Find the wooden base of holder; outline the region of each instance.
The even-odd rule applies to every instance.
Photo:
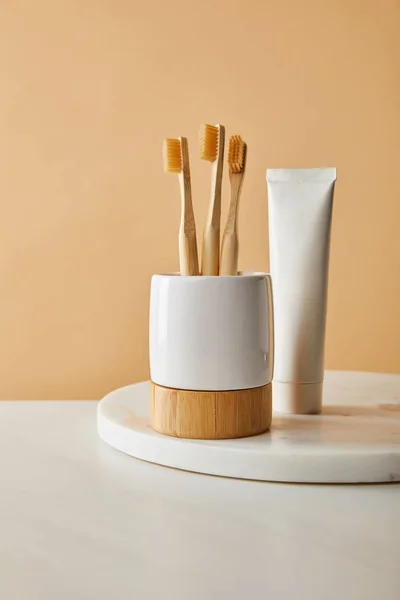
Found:
[[[150,416],[152,428],[159,433],[175,437],[195,439],[226,439],[253,436],[267,431],[270,427],[272,416],[272,385],[268,384],[264,386],[245,390],[223,391],[194,391],[174,389],[159,386],[151,382]]]

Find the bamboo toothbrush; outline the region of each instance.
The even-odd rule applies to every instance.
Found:
[[[227,221],[222,241],[220,271],[220,275],[228,275],[232,276],[237,275],[238,269],[238,255],[239,247],[237,226],[239,201],[244,177],[246,162],[247,146],[239,135],[233,135],[229,141],[228,161],[231,195],[231,199]]]
[[[220,236],[221,198],[221,192],[223,169],[223,162],[225,138],[225,128],[221,125],[213,125],[203,124],[200,129],[199,136],[200,158],[211,162],[211,193],[208,212],[204,229],[203,236],[201,271],[201,275],[219,275]]]
[[[191,276],[199,275],[198,257],[196,235],[195,221],[192,202],[188,143],[186,138],[182,138],[165,139],[163,148],[164,160],[164,170],[169,173],[175,173],[179,175],[179,179],[181,194],[181,218],[179,232],[179,248],[180,274],[183,276],[193,275]]]

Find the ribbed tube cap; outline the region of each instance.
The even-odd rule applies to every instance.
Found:
[[[321,412],[322,404],[323,382],[311,383],[304,383],[282,382],[273,380],[273,410],[278,412],[296,414],[316,414]]]

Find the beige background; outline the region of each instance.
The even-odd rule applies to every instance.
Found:
[[[147,315],[150,276],[154,272],[178,268],[176,238],[179,215],[178,183],[162,171],[161,142],[164,136],[188,135],[191,146],[193,192],[199,232],[202,228],[208,196],[209,165],[197,159],[197,131],[201,122],[226,123],[228,134],[241,133],[249,146],[248,167],[241,212],[241,267],[268,269],[267,213],[265,167],[337,165],[339,175],[333,225],[326,362],[329,368],[400,372],[400,299],[399,184],[400,98],[400,4],[395,0],[284,1],[280,0],[215,1],[49,0],[19,0],[0,4],[0,210],[0,398],[97,398],[112,388],[148,377]]]

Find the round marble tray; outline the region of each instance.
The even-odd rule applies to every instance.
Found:
[[[400,481],[400,376],[349,372],[326,372],[323,414],[316,416],[274,414],[270,432],[254,437],[233,440],[205,441],[172,438],[154,432],[149,425],[149,381],[125,387],[108,394],[98,405],[98,433],[105,442],[124,453],[140,459],[166,466],[202,473],[236,478],[285,482],[332,483],[387,482]]]

